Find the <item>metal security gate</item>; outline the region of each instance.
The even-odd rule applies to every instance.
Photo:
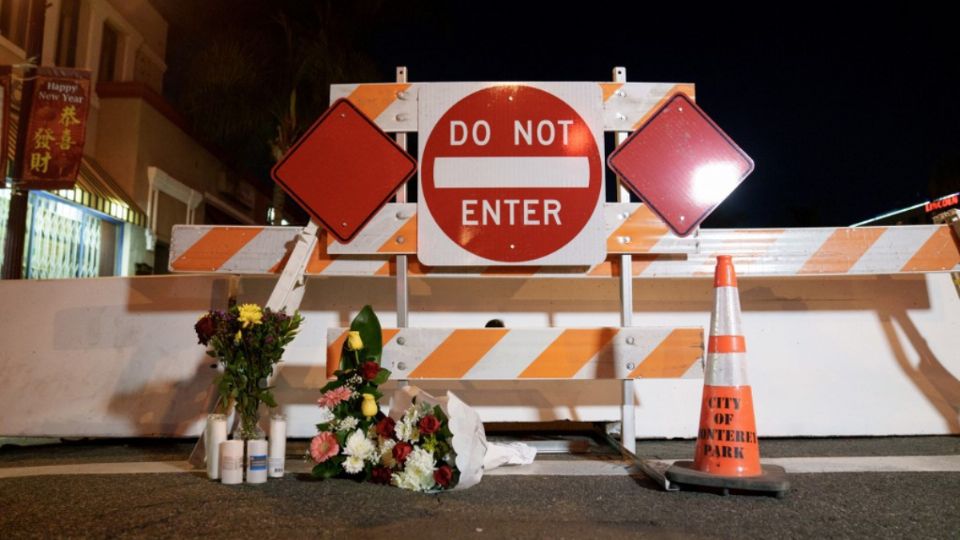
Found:
[[[122,245],[122,222],[44,192],[32,191],[29,196],[27,221],[26,246],[23,274],[25,278],[36,279],[84,278],[117,274],[118,252],[117,247]],[[5,227],[9,203],[9,190],[0,190],[0,242],[4,241],[6,232]],[[110,235],[111,230],[115,230],[114,237],[105,242],[104,237]],[[108,261],[113,264],[108,268],[101,268],[102,264]],[[0,251],[0,265],[4,255]]]

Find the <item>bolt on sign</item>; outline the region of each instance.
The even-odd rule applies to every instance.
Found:
[[[19,171],[14,171],[14,177],[19,179],[25,189],[73,189],[83,153],[87,115],[89,110],[90,82],[90,70],[85,70],[41,67],[37,69],[32,103],[28,121],[27,137]]]
[[[604,191],[602,95],[600,87],[594,83],[443,83],[424,86],[419,93],[420,173],[418,208],[418,259],[428,266],[540,265],[589,265],[598,263],[606,257],[602,208]]]

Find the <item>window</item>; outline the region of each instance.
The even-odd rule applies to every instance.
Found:
[[[0,0],[0,34],[20,48],[25,48],[26,44],[26,35],[28,2],[20,0]]]
[[[119,33],[111,26],[105,22],[103,27],[100,56],[98,72],[98,82],[106,82],[116,80],[116,75],[117,57],[119,45]]]
[[[55,61],[56,65],[66,67],[76,67],[76,50],[80,0],[62,0],[60,13],[57,45]]]

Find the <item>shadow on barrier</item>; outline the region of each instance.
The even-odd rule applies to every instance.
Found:
[[[885,335],[901,369],[944,419],[949,430],[954,433],[960,431],[960,383],[935,355],[905,310],[891,312],[879,311],[878,316]],[[916,365],[912,362],[895,328],[899,328],[917,356]]]

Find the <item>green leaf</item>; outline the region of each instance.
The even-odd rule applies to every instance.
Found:
[[[382,335],[381,326],[379,321],[371,306],[366,305],[357,315],[351,323],[350,330],[359,332],[364,345],[364,357],[373,359],[378,362],[382,355]]]
[[[391,373],[390,370],[384,369],[386,368],[381,368],[375,377],[371,382],[376,385],[382,385],[388,380]]]
[[[275,408],[278,406],[271,392],[267,391],[261,392],[261,399],[268,407]]]
[[[312,470],[312,476],[327,479],[336,476],[339,470],[339,466],[338,466],[333,459],[317,464]]]
[[[344,385],[342,380],[334,380],[329,382],[324,386],[320,390],[321,393],[324,393]]]

